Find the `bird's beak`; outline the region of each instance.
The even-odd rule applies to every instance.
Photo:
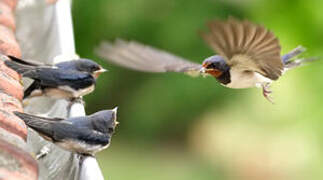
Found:
[[[115,108],[111,110],[116,114],[118,109],[118,107],[115,107]]]
[[[199,71],[203,77],[208,76],[206,75],[211,75],[215,77],[216,78],[218,77],[223,73],[217,69],[209,69],[205,67],[200,68],[200,71]]]
[[[116,108],[112,109],[115,121],[115,125],[118,125],[119,123],[120,122],[116,121],[117,117],[117,111],[118,107],[114,107]]]
[[[98,77],[100,74],[105,72],[109,70],[107,70],[105,69],[101,67],[101,68],[93,73],[95,77],[95,78],[99,78]]]
[[[108,70],[101,67],[100,69],[95,72],[99,73],[102,73],[108,71]]]
[[[201,67],[199,72],[202,74],[205,74],[206,72],[206,68],[205,67]]]

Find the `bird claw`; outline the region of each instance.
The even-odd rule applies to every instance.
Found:
[[[50,147],[49,149],[48,145],[46,145],[42,147],[39,152],[36,156],[37,161],[38,160],[43,157],[47,155],[50,151]]]
[[[270,103],[274,104],[273,97],[271,95],[272,91],[270,89],[270,83],[264,83],[263,85],[262,83],[263,95]]]

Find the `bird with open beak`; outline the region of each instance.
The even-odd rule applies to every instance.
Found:
[[[32,61],[23,60],[12,56],[7,57],[11,60],[6,60],[5,63],[6,65],[16,71],[24,77],[34,79],[33,83],[25,90],[24,95],[24,99],[44,95],[53,98],[58,98],[69,99],[73,100],[90,93],[95,89],[96,80],[100,74],[107,71],[95,62],[91,60],[87,59],[83,59],[67,61],[59,63],[52,65],[44,64]]]
[[[24,113],[18,112],[14,112],[16,116],[22,119],[26,124],[26,125],[34,130],[47,140],[54,143],[62,148],[75,153],[86,155],[90,155],[94,156],[98,152],[108,147],[111,141],[112,136],[118,123],[116,120],[117,118],[117,108],[110,110],[106,110],[100,111],[90,115],[81,117],[75,117],[66,119],[41,117]]]
[[[218,82],[227,87],[232,88],[244,88],[259,87],[263,89],[263,94],[268,100],[272,102],[270,94],[270,84],[277,79],[287,70],[301,65],[313,59],[314,58],[302,59],[295,59],[298,55],[305,51],[304,47],[299,46],[285,55],[281,56],[281,47],[278,38],[270,31],[264,27],[245,20],[241,21],[230,17],[227,21],[215,20],[208,23],[209,32],[202,32],[201,35],[206,42],[217,54],[213,56],[206,58],[201,65],[171,54],[167,52],[132,41],[128,42],[123,40],[118,40],[114,43],[110,42],[104,42],[96,49],[96,53],[101,57],[113,63],[136,70],[150,72],[183,72],[191,75],[200,74],[206,74],[215,77]]]

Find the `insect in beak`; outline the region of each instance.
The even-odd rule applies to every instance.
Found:
[[[203,66],[200,70],[199,72],[204,76],[209,75],[211,75],[217,78],[218,77],[222,74],[222,72],[216,69],[209,69]]]
[[[206,72],[206,68],[204,67],[202,67],[199,72],[202,74],[205,74]]]

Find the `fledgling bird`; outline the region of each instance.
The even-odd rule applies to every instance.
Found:
[[[208,23],[209,32],[202,32],[201,36],[207,43],[218,55],[214,55],[205,59],[201,65],[161,50],[132,41],[128,42],[123,40],[118,39],[115,43],[108,42],[104,42],[96,49],[96,53],[101,57],[116,64],[136,70],[148,72],[183,72],[192,75],[200,74],[205,75],[210,75],[216,78],[217,81],[223,85],[230,88],[242,88],[261,87],[263,90],[263,94],[268,100],[272,102],[270,95],[270,85],[272,81],[276,80],[287,70],[301,65],[309,61],[314,60],[313,58],[303,59],[295,59],[295,57],[305,51],[305,48],[299,46],[284,56],[280,56],[281,48],[278,38],[274,34],[264,27],[245,20],[242,21],[230,18],[226,21],[215,20]]]
[[[67,150],[80,154],[90,155],[94,156],[98,152],[108,147],[109,145],[116,126],[119,123],[116,121],[117,117],[117,108],[110,110],[106,110],[100,111],[90,115],[81,117],[75,117],[66,119],[56,118],[46,118],[19,112],[14,112],[16,116],[22,119],[26,124],[26,125],[34,130],[47,140],[52,142],[57,145]]]
[[[10,60],[6,60],[5,63],[6,65],[16,71],[24,77],[30,78],[35,81],[25,90],[24,94],[24,98],[40,96],[45,95],[54,98],[75,99],[90,93],[94,90],[97,77],[106,70],[99,65],[95,62],[91,60],[87,59],[83,59],[67,61],[51,65],[30,61],[20,59],[12,56],[8,56]]]

